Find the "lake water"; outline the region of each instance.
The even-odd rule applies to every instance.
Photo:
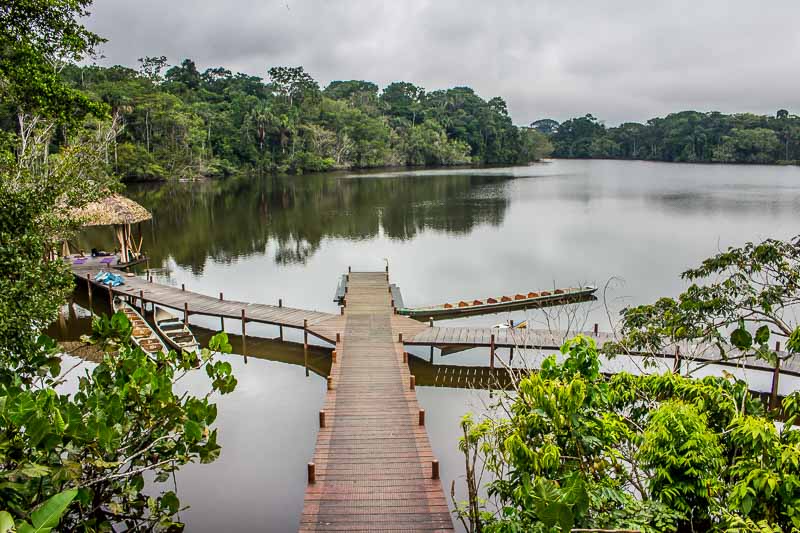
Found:
[[[640,162],[563,160],[523,167],[464,170],[389,172],[230,179],[226,181],[131,186],[126,193],[153,212],[153,222],[142,224],[144,244],[159,282],[185,285],[191,291],[271,304],[282,298],[284,305],[339,313],[332,299],[340,275],[348,270],[382,270],[388,260],[392,281],[400,286],[406,305],[414,306],[581,284],[610,285],[603,301],[580,307],[580,324],[599,323],[602,330],[624,305],[647,303],[661,296],[676,296],[685,286],[678,275],[724,247],[769,237],[788,238],[800,232],[800,169],[792,167],[693,165]],[[318,354],[307,377],[300,349],[267,340],[254,348],[248,340],[248,352],[258,352],[245,364],[240,356],[229,356],[240,384],[235,393],[218,400],[222,457],[212,465],[190,465],[179,474],[181,501],[193,507],[181,515],[192,531],[250,530],[287,531],[296,529],[303,501],[306,462],[313,456],[318,412],[324,400],[326,363],[324,352]],[[420,403],[427,413],[431,443],[440,460],[443,484],[448,495],[451,481],[461,482],[463,463],[457,452],[458,421],[467,410],[481,410],[489,395],[486,391],[420,385],[417,390]],[[435,353],[433,365],[486,365],[487,351],[471,350],[446,356]],[[95,229],[83,236],[81,246],[114,248],[110,229]],[[454,321],[490,325],[509,318],[525,318],[519,313]],[[275,338],[276,328],[252,325],[247,334]],[[74,336],[87,326],[85,321],[73,321],[60,336]],[[218,321],[192,316],[192,325],[218,329]],[[422,358],[414,363],[430,365],[427,348],[410,350]]]

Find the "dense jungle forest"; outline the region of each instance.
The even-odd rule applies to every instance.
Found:
[[[554,147],[553,156],[561,158],[595,158],[634,159],[679,162],[756,163],[765,164],[797,164],[800,159],[800,118],[781,108],[774,116],[740,113],[727,115],[719,112],[684,111],[670,114],[662,118],[652,118],[645,123],[627,122],[615,127],[607,127],[591,114],[567,120],[561,123],[551,119],[544,119],[533,122],[531,127],[548,136]]]
[[[224,176],[242,169],[293,174],[340,169],[399,166],[486,164],[524,164],[549,155],[551,148],[546,136],[534,129],[514,126],[504,100],[498,96],[486,101],[466,86],[428,92],[408,82],[395,82],[382,89],[367,80],[333,81],[324,89],[301,67],[275,67],[268,70],[268,80],[218,67],[200,72],[190,58],[170,68],[165,57],[142,57],[138,70],[122,66],[67,66],[61,73],[71,86],[109,105],[123,127],[108,159],[125,181]]]

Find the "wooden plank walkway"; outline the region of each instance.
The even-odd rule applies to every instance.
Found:
[[[123,271],[113,271],[125,278],[125,284],[111,289],[115,295],[129,296],[137,300],[142,294],[145,301],[182,311],[187,303],[190,314],[200,314],[210,316],[237,319],[241,320],[244,309],[247,321],[302,329],[305,321],[312,325],[338,316],[333,314],[275,305],[261,304],[222,299],[163,284],[154,283],[137,276],[127,277]],[[89,263],[85,265],[73,265],[72,269],[75,276],[85,281],[88,275],[92,281],[95,300],[107,299],[108,287],[94,282],[94,276],[103,268],[99,265]]]
[[[329,328],[342,328],[336,348],[337,356],[331,370],[332,389],[328,391],[324,407],[324,426],[319,431],[314,458],[315,481],[308,484],[300,526],[300,531],[448,531],[454,529],[440,480],[433,478],[433,454],[424,426],[420,425],[419,408],[414,390],[410,388],[410,374],[398,336],[404,326],[412,326],[394,315],[386,273],[352,273],[349,277],[344,318],[330,321]]]
[[[533,329],[500,329],[484,327],[441,327],[435,326],[422,329],[416,334],[406,338],[405,343],[411,345],[491,347],[493,334],[495,348],[528,348],[546,350],[558,350],[566,340],[580,333],[595,340],[599,347],[607,342],[616,340],[613,334],[606,332],[569,332]],[[682,357],[697,362],[772,372],[775,364],[753,357],[739,358],[737,351],[731,351],[726,359],[721,357],[718,347],[711,345],[693,345],[683,342],[678,345]],[[779,373],[794,376],[800,376],[800,361],[785,351],[779,351],[782,360]],[[663,358],[674,358],[676,346],[670,346],[669,353],[657,354]]]

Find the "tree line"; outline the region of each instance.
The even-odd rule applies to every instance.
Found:
[[[340,169],[398,166],[433,166],[475,164],[525,164],[550,154],[550,142],[536,129],[514,126],[503,98],[496,97],[486,101],[466,86],[428,92],[408,82],[395,82],[380,90],[375,83],[360,80],[334,81],[323,89],[302,67],[274,67],[267,70],[268,79],[215,67],[201,72],[189,58],[171,67],[164,56],[141,58],[139,68],[70,65],[61,72],[70,86],[109,106],[123,125],[109,158],[114,170],[126,180],[224,176],[245,168],[261,171],[293,174]]]
[[[551,119],[536,120],[531,127],[548,136],[553,145],[553,156],[563,158],[592,158],[633,159],[678,162],[756,163],[765,164],[799,164],[800,157],[800,117],[781,108],[774,116],[758,115],[749,113],[725,114],[718,112],[684,111],[649,120],[645,123],[627,122],[615,127],[607,127],[591,114],[567,120],[561,123]]]

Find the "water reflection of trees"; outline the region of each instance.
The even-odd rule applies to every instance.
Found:
[[[508,202],[504,186],[507,176],[450,175],[434,177],[410,176],[395,178],[350,178],[339,175],[311,175],[301,177],[240,177],[222,181],[132,186],[126,193],[153,212],[153,220],[142,225],[144,246],[155,266],[171,255],[177,263],[198,273],[209,257],[215,262],[226,263],[237,257],[263,253],[269,242],[275,249],[275,261],[282,264],[303,263],[315,253],[325,238],[364,240],[378,236],[382,227],[385,237],[407,241],[426,229],[464,235],[481,224],[499,225],[503,220]],[[113,247],[110,232],[94,229],[84,234],[79,244],[85,249],[99,245]]]

